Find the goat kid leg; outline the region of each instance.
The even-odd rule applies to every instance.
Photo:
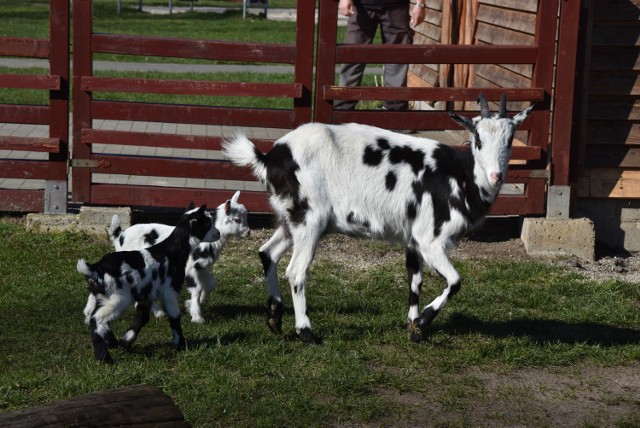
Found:
[[[167,315],[170,328],[172,332],[172,342],[174,347],[178,350],[182,350],[186,349],[186,341],[181,328],[181,314],[179,306],[178,294],[172,289],[166,290],[160,295]]]
[[[268,307],[266,323],[272,332],[279,335],[282,334],[282,318],[284,309],[282,296],[279,283],[277,270],[278,264],[281,258],[291,246],[291,240],[283,226],[280,226],[269,240],[259,249],[259,255],[263,265],[264,275],[268,293]]]
[[[151,302],[137,302],[136,307],[136,314],[133,323],[124,335],[121,343],[124,348],[130,349],[133,343],[137,337],[142,328],[149,322],[151,309]]]
[[[419,301],[423,280],[423,269],[424,263],[422,257],[416,248],[412,247],[408,247],[406,251],[406,267],[408,275],[409,289],[409,310],[407,318],[407,326],[410,332],[410,337],[412,341],[419,342],[424,339],[422,331],[415,322],[420,315],[419,308]]]
[[[103,336],[104,332],[100,335],[98,325],[95,318],[91,317],[89,323],[92,343],[94,350],[94,355],[96,360],[109,364],[113,363],[113,359],[110,354],[108,350],[107,342]]]
[[[192,322],[201,324],[205,322],[201,312],[201,306],[207,294],[215,289],[217,284],[216,280],[209,271],[201,270],[194,270],[195,277],[191,277],[191,281],[189,278],[192,272],[187,272],[187,288],[192,298],[185,300],[185,308],[189,311]]]
[[[307,309],[305,291],[308,273],[311,264],[315,254],[316,245],[319,235],[320,228],[315,228],[308,222],[307,226],[301,227],[299,231],[294,231],[293,238],[294,241],[292,257],[286,271],[286,275],[289,281],[291,287],[295,317],[295,326],[297,334],[303,343],[314,344],[319,344],[320,342],[316,337],[313,332],[310,321],[307,315]]]
[[[421,248],[421,253],[426,263],[433,267],[447,281],[447,286],[443,292],[428,305],[424,308],[420,316],[415,320],[415,324],[422,334],[422,339],[426,339],[429,327],[446,302],[459,291],[461,284],[461,279],[459,274],[451,263],[443,246],[436,245],[432,245],[425,251]]]

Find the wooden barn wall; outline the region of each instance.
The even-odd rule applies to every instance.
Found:
[[[530,0],[428,0],[425,22],[415,28],[414,44],[447,44],[522,45],[535,45],[536,15],[539,1]],[[491,87],[530,88],[533,75],[533,66],[526,64],[454,64],[410,65],[408,76],[408,87]],[[477,103],[471,102],[465,105],[461,102],[450,105],[425,101],[415,106],[419,109],[428,108],[425,103],[436,109],[479,109]],[[509,110],[521,110],[527,107],[529,103],[509,103]],[[517,132],[516,139],[524,142],[527,138],[527,132]]]
[[[413,44],[468,44],[533,45],[536,23],[537,1],[508,0],[431,0],[426,2],[427,6],[425,22],[417,26]],[[445,64],[420,64],[409,66],[408,86],[451,87],[530,87],[534,67],[525,64],[477,65],[457,64],[452,66]],[[508,106],[513,110],[524,108],[525,104],[514,103]],[[466,106],[458,105],[452,107],[473,109],[477,107],[473,102]],[[452,106],[436,105],[435,108],[444,109]]]
[[[584,85],[581,92],[585,94],[582,100],[581,129],[579,136],[580,158],[578,186],[578,196],[596,198],[640,198],[640,0],[597,0],[589,3],[587,15],[588,29],[584,40],[586,59],[581,79]]]

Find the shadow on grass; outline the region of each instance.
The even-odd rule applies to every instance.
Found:
[[[439,331],[454,335],[477,333],[497,338],[516,337],[526,337],[539,344],[548,343],[583,344],[611,347],[616,346],[640,344],[640,331],[632,329],[593,323],[569,323],[561,321],[540,319],[516,319],[505,321],[488,322],[460,313],[456,313],[443,325],[434,326],[433,331]]]

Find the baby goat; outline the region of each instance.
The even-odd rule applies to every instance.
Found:
[[[151,303],[155,298],[161,300],[167,314],[173,337],[173,345],[178,349],[184,349],[186,344],[180,324],[180,311],[178,298],[185,275],[185,267],[191,252],[214,228],[212,217],[206,210],[206,206],[187,211],[180,219],[176,227],[166,239],[146,249],[109,253],[93,264],[89,264],[83,259],[79,259],[77,265],[78,272],[84,275],[95,303],[90,319],[91,336],[96,359],[105,362],[113,362],[108,350],[108,346],[115,346],[117,342],[108,324],[117,318],[135,301],[136,305],[136,315],[133,323],[124,336],[121,344],[126,347],[130,347],[140,331],[149,320]]]
[[[292,291],[296,331],[303,342],[316,343],[307,312],[305,294],[308,271],[319,240],[326,233],[334,232],[401,243],[406,247],[406,262],[410,285],[408,321],[413,341],[426,339],[429,326],[443,306],[460,288],[460,276],[448,259],[447,249],[486,214],[497,195],[506,176],[515,129],[532,111],[533,105],[511,118],[507,117],[506,98],[501,96],[500,113],[491,115],[485,96],[480,95],[481,115],[471,120],[450,112],[451,118],[472,133],[471,150],[464,153],[433,140],[409,136],[359,124],[328,125],[316,123],[304,125],[280,138],[269,153],[263,154],[242,134],[224,143],[223,151],[226,157],[239,166],[249,166],[259,180],[266,184],[271,194],[270,202],[281,224],[267,243],[261,247],[260,253],[269,294],[267,323],[274,332],[281,333],[283,306],[276,266],[285,252],[292,247],[292,256],[285,273]],[[418,307],[425,263],[441,274],[447,282],[445,291],[420,312]]]
[[[213,265],[219,258],[222,250],[231,237],[249,237],[250,231],[247,220],[247,211],[243,204],[237,203],[241,192],[237,191],[230,199],[218,206],[215,212],[215,234],[206,237],[197,247],[193,248],[188,260],[185,273],[185,282],[191,298],[185,301],[185,307],[189,312],[193,323],[205,323],[201,313],[201,305],[208,294],[216,288],[217,281],[211,272]],[[137,250],[148,247],[165,239],[174,230],[172,226],[157,223],[137,224],[122,231],[119,216],[114,215],[108,232],[116,251],[131,250]],[[84,312],[87,322],[95,304],[93,299],[90,295]],[[162,316],[163,312],[154,302],[152,306],[153,313],[157,316]]]

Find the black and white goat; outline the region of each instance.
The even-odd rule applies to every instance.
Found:
[[[185,273],[185,284],[192,298],[185,301],[185,306],[191,317],[191,322],[204,324],[205,320],[202,316],[201,305],[208,294],[214,291],[217,285],[217,280],[212,274],[212,269],[228,240],[233,237],[247,238],[250,233],[245,206],[238,202],[240,191],[236,191],[232,198],[217,207],[214,220],[215,230],[200,243],[197,247],[193,248],[188,260]],[[173,230],[173,226],[157,223],[145,223],[133,225],[123,231],[121,227],[121,222],[118,215],[113,215],[108,233],[116,251],[137,250],[149,247],[167,238]],[[84,313],[88,324],[96,300],[90,295]],[[164,312],[153,302],[152,310],[156,316],[163,316]]]
[[[515,129],[532,111],[533,105],[511,118],[507,115],[505,96],[501,97],[500,113],[491,115],[485,96],[480,95],[481,116],[469,119],[450,112],[451,118],[472,133],[471,150],[464,153],[433,140],[414,137],[360,124],[327,125],[318,123],[304,125],[280,138],[269,153],[263,155],[243,134],[225,142],[223,149],[225,156],[239,166],[249,166],[259,180],[266,184],[271,194],[270,202],[281,224],[270,239],[259,251],[269,295],[267,323],[274,332],[281,332],[283,305],[277,274],[277,264],[284,253],[292,246],[292,256],[285,273],[292,290],[296,331],[303,342],[316,342],[307,313],[305,293],[308,272],[319,240],[323,234],[335,232],[402,243],[406,246],[406,262],[410,285],[408,321],[412,340],[419,341],[425,338],[430,324],[444,305],[460,288],[460,276],[447,257],[447,249],[486,214],[497,195],[506,176]],[[425,263],[441,274],[447,282],[447,289],[420,312],[418,307]]]
[[[121,344],[126,347],[130,347],[140,331],[149,320],[151,303],[156,299],[160,299],[167,314],[173,337],[173,345],[178,349],[183,349],[186,345],[180,323],[181,316],[178,299],[185,276],[185,269],[191,251],[214,229],[212,215],[206,211],[206,205],[187,211],[180,219],[176,227],[166,239],[146,249],[109,253],[93,264],[89,264],[83,259],[79,259],[77,265],[78,272],[84,275],[90,291],[95,301],[89,324],[96,359],[105,362],[113,361],[107,347],[117,345],[117,341],[110,329],[109,323],[117,319],[135,300],[136,306],[136,315],[132,324],[123,337]]]

